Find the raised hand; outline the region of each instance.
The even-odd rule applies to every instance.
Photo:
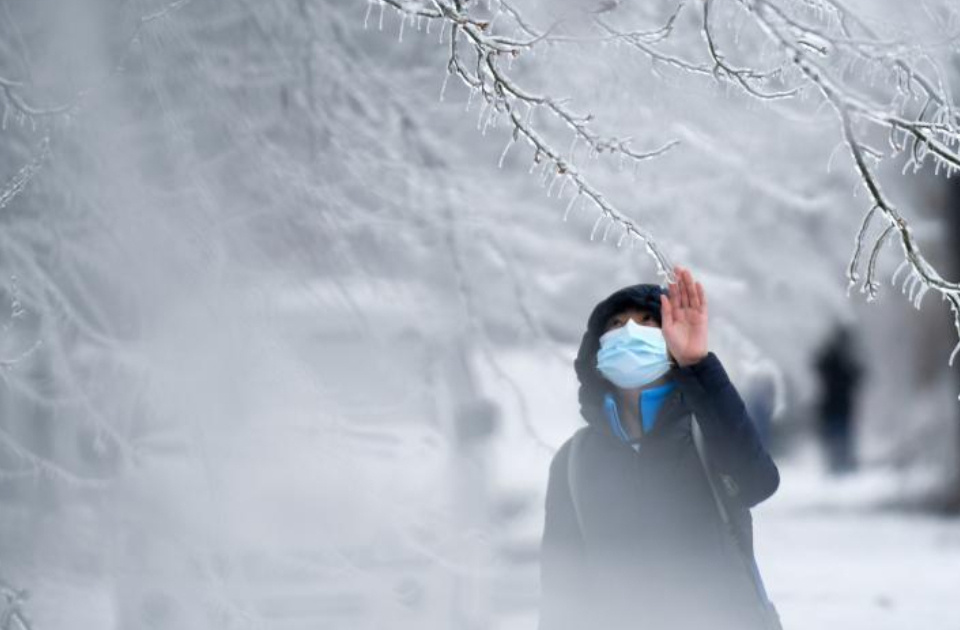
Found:
[[[702,285],[694,280],[692,275],[688,269],[678,266],[674,270],[677,281],[669,284],[668,295],[661,295],[661,308],[662,330],[668,350],[681,367],[697,363],[708,354],[707,335],[708,312],[706,299]]]

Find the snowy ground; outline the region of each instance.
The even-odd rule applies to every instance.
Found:
[[[955,596],[960,580],[960,521],[919,514],[908,514],[878,507],[898,491],[894,476],[880,472],[863,474],[841,481],[827,478],[807,461],[781,467],[783,480],[779,495],[756,511],[757,552],[770,594],[776,603],[786,628],[834,628],[874,630],[913,628],[960,630],[960,607]]]

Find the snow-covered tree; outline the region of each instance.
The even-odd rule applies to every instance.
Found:
[[[845,296],[847,285],[879,298],[888,277],[917,305],[931,291],[958,306],[938,230],[941,210],[920,194],[957,167],[958,121],[950,86],[960,24],[952,3],[723,0],[717,2],[361,1],[211,2],[204,0],[100,2],[0,2],[0,284],[3,288],[0,416],[0,573],[8,608],[40,628],[118,624],[177,628],[256,625],[279,616],[310,618],[362,614],[367,625],[458,627],[483,624],[498,566],[488,503],[462,499],[492,493],[493,461],[478,445],[491,416],[488,380],[511,394],[497,403],[530,447],[529,466],[539,468],[576,416],[561,418],[529,403],[535,386],[574,399],[570,361],[590,306],[618,286],[668,274],[675,260],[702,273],[714,307],[714,344],[742,374],[761,363],[796,385],[791,404],[802,403],[814,389],[807,362],[833,317],[887,322],[895,301],[881,299],[867,312]],[[924,455],[940,446],[945,419],[929,408],[917,420]],[[538,357],[538,374],[519,377],[511,352]],[[914,366],[887,361],[875,368],[893,382],[912,373]],[[862,341],[882,359],[905,349],[869,335]],[[944,377],[956,337],[928,359]],[[873,392],[881,412],[896,415],[888,392]],[[938,461],[957,458],[956,442]]]

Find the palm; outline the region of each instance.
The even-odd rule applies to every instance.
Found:
[[[661,296],[662,330],[668,350],[680,366],[686,366],[697,362],[707,354],[707,334],[708,312],[706,298],[701,284],[694,280],[689,270],[678,266],[675,271],[677,282],[669,284],[668,295]]]

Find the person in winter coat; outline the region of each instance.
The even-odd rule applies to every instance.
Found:
[[[590,316],[574,367],[579,380],[580,411],[587,424],[561,446],[551,462],[541,552],[540,630],[594,629],[603,630],[745,630],[779,628],[779,624],[764,591],[753,555],[749,508],[771,496],[779,486],[779,471],[764,447],[740,397],[716,355],[707,349],[708,308],[704,290],[687,269],[677,267],[668,291],[648,283],[622,288],[597,305]],[[732,513],[746,539],[738,547],[727,523]]]
[[[856,355],[852,333],[849,328],[841,325],[836,328],[827,343],[816,357],[815,368],[820,381],[821,390],[819,404],[819,434],[825,450],[829,470],[836,474],[849,473],[857,467],[854,446],[854,428],[856,395],[862,378],[863,369]]]

